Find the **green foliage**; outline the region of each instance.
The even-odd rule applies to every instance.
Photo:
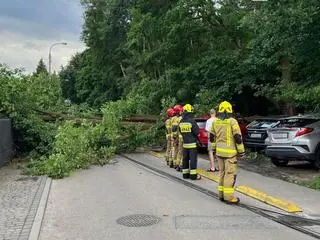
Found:
[[[95,164],[103,165],[107,163],[109,158],[114,154],[115,150],[111,145],[111,141],[107,137],[105,133],[104,128],[99,125],[94,126],[87,122],[83,121],[79,127],[72,122],[68,121],[59,127],[57,135],[55,137],[55,141],[52,154],[46,159],[31,161],[27,168],[27,173],[37,175],[47,175],[53,178],[62,178],[68,176],[73,171],[77,169],[87,169],[90,165]]]
[[[279,103],[290,102],[296,107],[298,107],[305,110],[316,112],[320,112],[320,85],[300,84],[293,82],[292,83],[282,84],[280,84],[275,92],[275,96],[274,97]]]
[[[193,106],[197,109],[197,113],[201,115],[202,114],[208,114],[208,111],[213,108],[217,110],[219,103],[224,100],[229,100],[228,97],[228,92],[222,90],[224,89],[220,88],[220,91],[205,89],[201,90],[196,96],[195,106]]]
[[[214,1],[190,0],[125,1],[121,0],[82,0],[85,11],[85,22],[83,30],[83,38],[88,47],[86,51],[75,56],[68,66],[62,70],[61,78],[71,80],[63,85],[64,96],[78,102],[85,102],[97,109],[105,102],[110,100],[115,101],[130,96],[141,95],[150,100],[146,107],[151,114],[162,110],[160,103],[162,98],[175,97],[177,103],[199,104],[199,112],[205,112],[220,99],[237,100],[239,96],[251,101],[252,97],[269,99],[270,109],[275,108],[286,111],[283,107],[287,104],[278,103],[278,84],[305,83],[317,86],[320,75],[319,62],[319,31],[320,18],[318,12],[320,6],[318,0],[291,0],[279,2],[254,2],[250,0],[219,1],[216,5]],[[306,102],[304,108],[309,111],[314,109],[313,99]],[[246,111],[248,105],[243,101],[237,105],[240,110]],[[250,111],[260,112],[258,108]]]
[[[36,73],[35,71],[34,75],[39,75],[41,74],[48,75],[48,71],[46,66],[42,58],[41,58],[36,69]]]
[[[305,186],[313,189],[320,190],[320,177],[318,177],[313,180],[306,182],[306,181],[299,183]]]
[[[0,92],[0,113],[12,119],[13,123],[15,145],[17,153],[26,153],[32,150],[35,153],[46,154],[51,148],[57,127],[50,123],[45,122],[37,111],[42,109],[49,110],[58,110],[61,106],[61,91],[59,81],[55,75],[50,78],[44,74],[29,76],[23,74],[21,70],[18,69],[12,70],[6,66],[0,64],[0,83],[1,87]]]

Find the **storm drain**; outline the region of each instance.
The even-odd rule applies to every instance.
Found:
[[[117,223],[128,227],[141,227],[153,225],[159,223],[160,219],[160,218],[157,217],[152,215],[138,214],[133,214],[135,215],[130,215],[122,217],[116,220]]]

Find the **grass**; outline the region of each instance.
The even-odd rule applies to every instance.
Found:
[[[306,181],[299,183],[302,185],[316,190],[320,190],[320,177],[318,177],[310,181]]]

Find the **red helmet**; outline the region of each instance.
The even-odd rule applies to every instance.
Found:
[[[168,117],[170,117],[174,116],[175,112],[176,111],[172,108],[167,109],[167,113],[166,111]]]
[[[173,109],[174,109],[175,113],[179,113],[180,115],[183,111],[183,106],[181,105],[175,105]]]

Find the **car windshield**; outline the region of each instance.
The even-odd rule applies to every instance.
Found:
[[[198,124],[199,128],[205,128],[206,124],[206,122],[204,121],[197,121],[197,126]]]
[[[278,127],[285,127],[289,128],[300,127],[305,127],[305,126],[313,123],[319,121],[319,119],[315,119],[301,118],[292,118],[288,119],[285,119],[281,121]]]
[[[256,120],[254,121],[250,124],[249,124],[248,128],[256,128],[260,129],[271,128],[275,126],[279,121],[277,120]]]

